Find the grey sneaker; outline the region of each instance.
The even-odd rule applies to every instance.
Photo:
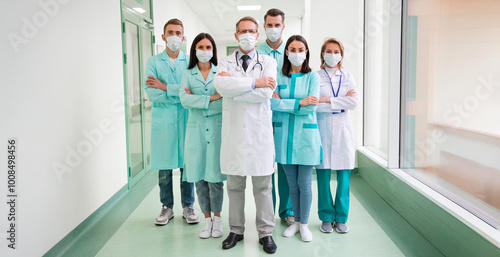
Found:
[[[337,232],[340,233],[345,233],[349,232],[349,227],[345,224],[347,223],[335,223],[335,227]]]
[[[280,219],[284,222],[285,222],[288,227],[290,227],[293,223],[294,225],[295,221],[294,216],[288,216],[283,219]]]
[[[194,224],[199,222],[200,220],[198,216],[194,213],[194,209],[191,207],[184,207],[183,213],[182,217],[185,219],[188,224]]]
[[[160,225],[160,226],[168,224],[169,220],[173,218],[174,216],[173,210],[172,209],[165,206],[163,206],[160,214],[156,217],[155,222],[156,225]]]
[[[333,230],[332,223],[330,222],[322,222],[322,224],[320,228],[320,231],[325,233],[329,233],[333,232]]]

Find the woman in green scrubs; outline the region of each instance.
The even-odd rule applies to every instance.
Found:
[[[194,39],[190,52],[190,61],[187,69],[184,73],[181,82],[180,99],[183,106],[189,110],[189,116],[186,129],[185,150],[184,156],[186,177],[188,182],[195,182],[196,190],[200,207],[205,216],[205,224],[199,234],[200,238],[221,237],[223,233],[222,221],[220,216],[223,200],[223,183],[227,175],[221,174],[220,159],[222,112],[222,101],[214,86],[213,80],[216,73],[217,55],[215,42],[209,34],[201,33]],[[213,220],[210,213],[214,213]]]

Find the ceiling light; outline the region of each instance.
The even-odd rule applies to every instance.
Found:
[[[237,9],[240,11],[251,11],[260,10],[261,8],[261,6],[259,5],[252,5],[250,6],[237,6]]]
[[[137,8],[131,8],[134,10],[140,13],[144,13],[147,12],[143,9],[139,7]]]

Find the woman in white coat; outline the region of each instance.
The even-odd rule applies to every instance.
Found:
[[[216,71],[217,59],[216,43],[208,33],[201,33],[194,38],[190,52],[190,60],[188,68],[184,73],[181,82],[180,100],[182,105],[189,110],[185,141],[185,173],[188,182],[195,182],[198,201],[205,218],[205,225],[199,234],[200,238],[219,237],[223,236],[223,228],[220,214],[222,209],[223,199],[223,182],[227,177],[221,173],[220,159],[222,113],[222,103],[221,96],[216,90],[213,83]],[[212,211],[214,215],[213,220],[211,215]]]
[[[350,230],[346,224],[348,218],[350,173],[355,166],[354,147],[354,137],[349,110],[355,109],[358,101],[354,78],[350,73],[342,70],[344,51],[343,45],[339,40],[332,38],[327,38],[321,48],[321,70],[317,71],[320,77],[320,97],[317,112],[318,125],[323,149],[323,164],[316,166],[318,190],[318,215],[322,222],[321,231],[327,233],[333,232],[333,226],[338,233],[346,233]],[[330,189],[330,179],[332,170],[337,173],[337,189],[334,203]]]

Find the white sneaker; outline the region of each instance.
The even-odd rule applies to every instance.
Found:
[[[349,232],[349,227],[345,224],[347,223],[335,223],[335,227],[337,232],[340,233],[345,233]]]
[[[284,238],[285,237],[289,237],[294,236],[298,231],[299,233],[299,223],[297,222],[295,222],[286,229],[285,230],[283,233]]]
[[[173,210],[172,209],[165,206],[163,206],[160,214],[156,217],[155,222],[156,225],[160,225],[160,226],[168,224],[169,220],[173,218],[174,216]]]
[[[201,220],[199,218],[194,212],[194,211],[193,207],[184,207],[183,213],[183,217],[186,221],[188,224],[192,224],[197,223]]]
[[[211,237],[212,233],[212,225],[213,223],[211,218],[206,218],[205,220],[205,224],[202,230],[200,231],[199,236],[199,237],[204,239],[209,238]]]
[[[311,232],[308,227],[308,224],[300,224],[300,230],[301,238],[304,242],[308,242],[312,241],[313,237],[312,233]]]
[[[223,227],[221,218],[217,216],[214,216],[213,220],[212,231],[212,237],[216,238],[221,237],[222,237],[223,233]]]

